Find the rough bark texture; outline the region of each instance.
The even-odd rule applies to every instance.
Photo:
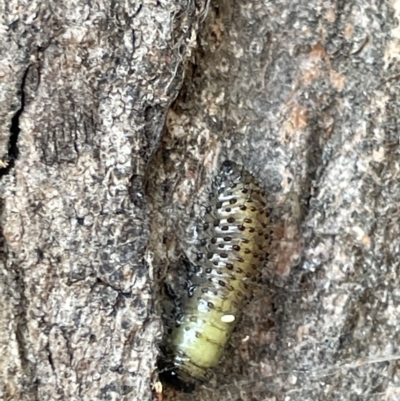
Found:
[[[274,215],[273,242],[269,263],[225,357],[206,385],[199,385],[191,396],[164,387],[164,400],[396,400],[400,398],[400,281],[399,277],[400,255],[400,148],[398,128],[400,97],[400,1],[308,1],[189,1],[61,1],[25,2],[0,0],[0,106],[1,211],[0,398],[7,400],[151,400],[156,376],[156,361],[161,334],[162,283],[171,280],[182,252],[190,250],[190,230],[201,208],[208,185],[222,160],[232,159],[246,166],[258,179],[269,198]]]
[[[143,260],[149,232],[149,214],[143,191],[143,180],[150,155],[157,146],[169,104],[175,98],[182,75],[179,71],[193,28],[200,12],[192,2],[70,1],[19,2],[1,1],[1,117],[0,150],[2,162],[2,201],[3,265],[1,270],[0,363],[0,398],[7,400],[38,400],[151,399],[158,342],[161,331],[160,321],[154,310],[153,272]]]

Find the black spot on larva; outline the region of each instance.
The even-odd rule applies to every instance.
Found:
[[[194,290],[195,292],[196,287],[195,285],[191,285],[190,287],[189,285],[188,292],[188,296],[191,297],[194,295]]]
[[[194,274],[198,277],[193,279],[196,284],[193,297],[183,299],[180,318],[181,326],[174,329],[169,337],[166,348],[168,361],[179,380],[188,383],[204,378],[208,370],[216,365],[221,355],[220,351],[227,343],[232,329],[236,321],[229,323],[217,318],[218,314],[228,309],[235,317],[239,315],[247,299],[251,298],[252,285],[246,284],[259,277],[260,261],[264,259],[254,252],[255,249],[265,252],[264,248],[265,238],[269,238],[268,227],[268,215],[265,211],[266,207],[266,200],[254,178],[245,170],[233,162],[225,161],[214,181],[209,194],[209,203],[205,209],[205,215],[198,218],[214,220],[203,224],[199,229],[200,238],[197,252],[199,269]],[[203,356],[210,355],[209,359],[198,360],[198,349],[204,350]],[[184,334],[185,327],[196,333],[196,338]],[[207,249],[206,257],[202,257],[204,249]],[[210,248],[199,248],[211,244]],[[229,205],[239,205],[232,209]],[[257,236],[254,232],[262,234]]]

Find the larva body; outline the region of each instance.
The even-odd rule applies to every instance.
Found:
[[[177,325],[173,330],[167,344],[170,361],[179,379],[188,382],[198,379],[203,379],[209,369],[217,365],[233,330],[242,308],[251,295],[252,289],[250,283],[258,276],[267,252],[268,237],[267,233],[268,219],[266,198],[251,174],[233,162],[227,161],[222,165],[219,175],[214,180],[202,226],[199,230],[198,267],[193,287],[183,301],[182,315]]]

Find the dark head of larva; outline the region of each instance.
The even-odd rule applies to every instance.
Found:
[[[236,166],[237,165],[233,162],[229,160],[227,160],[223,162],[220,169],[222,173],[229,174],[233,171]]]
[[[214,197],[214,195],[220,195],[224,190],[226,181],[231,188],[235,188],[235,183],[241,179],[242,173],[243,168],[232,161],[227,160],[222,163],[219,173],[214,179],[213,187],[213,191],[210,192],[210,197]]]

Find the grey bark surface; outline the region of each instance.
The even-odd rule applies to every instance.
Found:
[[[242,164],[256,177],[269,198],[273,215],[271,256],[223,359],[206,384],[198,385],[190,396],[164,386],[164,400],[396,400],[400,398],[399,346],[400,308],[400,217],[399,112],[400,36],[399,31],[400,1],[212,1],[199,4],[192,1],[69,1],[21,2],[0,0],[0,172],[1,176],[0,365],[0,398],[7,400],[145,400],[160,397],[156,365],[162,333],[163,284],[171,282],[182,254],[192,252],[192,228],[204,205],[207,189],[221,162],[228,158]]]
[[[1,202],[2,250],[0,326],[0,398],[6,400],[73,400],[152,399],[152,389],[161,325],[154,308],[154,276],[143,260],[149,233],[148,207],[143,194],[143,180],[150,155],[158,144],[165,113],[176,94],[182,75],[177,73],[200,11],[190,2],[57,1],[38,2],[1,1],[1,118],[0,151],[2,163]]]

